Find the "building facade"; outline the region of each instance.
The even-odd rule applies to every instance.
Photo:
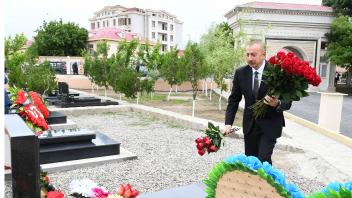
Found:
[[[178,47],[182,46],[182,28],[183,22],[179,21],[176,16],[169,13],[163,10],[155,10],[135,8],[127,8],[120,5],[114,6],[107,6],[97,12],[95,12],[93,17],[89,19],[90,25],[91,30],[96,30],[106,28],[118,28],[126,31],[127,32],[135,33],[153,42],[160,42],[162,51],[166,51],[172,48]]]
[[[326,55],[327,43],[326,33],[330,32],[331,24],[335,17],[332,8],[319,5],[291,4],[283,3],[261,2],[253,2],[237,6],[225,15],[231,28],[233,29],[234,35],[241,30],[247,34],[250,39],[259,39],[265,42],[266,46],[267,58],[282,50],[291,51],[301,58],[309,62],[311,66],[315,68],[317,72],[322,78],[322,82],[317,91],[319,90],[324,91],[328,89],[331,85],[331,75],[335,76],[335,66],[330,63]]]

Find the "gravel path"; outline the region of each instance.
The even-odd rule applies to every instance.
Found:
[[[112,138],[121,142],[121,146],[137,155],[139,159],[126,161],[118,163],[111,163],[94,167],[78,169],[70,171],[48,174],[54,185],[68,194],[69,192],[68,185],[74,179],[79,179],[88,178],[105,187],[110,191],[115,191],[120,183],[130,183],[143,193],[146,192],[153,192],[165,189],[189,184],[200,181],[206,178],[208,173],[216,163],[231,155],[243,153],[243,139],[226,138],[226,143],[224,148],[215,154],[207,155],[202,157],[198,156],[195,146],[194,139],[203,135],[200,131],[193,130],[180,127],[171,123],[166,123],[152,117],[148,117],[140,113],[132,112],[122,112],[120,113],[107,113],[91,115],[72,116],[68,115],[68,119],[70,119],[77,123],[79,127],[96,130],[104,133]],[[274,164],[276,159],[278,159],[278,166],[283,169],[289,181],[297,184],[303,191],[307,193],[321,189],[323,184],[319,174],[315,178],[300,176],[300,167],[290,162],[291,153],[277,149],[274,154]],[[10,186],[10,182],[6,181],[5,189],[6,191],[6,197],[11,197]],[[299,153],[301,160],[309,160],[304,153]]]

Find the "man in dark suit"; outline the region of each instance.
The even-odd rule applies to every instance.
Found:
[[[283,115],[283,111],[290,109],[292,103],[289,101],[280,100],[274,96],[267,95],[268,88],[263,80],[265,78],[263,74],[268,64],[265,59],[266,56],[264,44],[259,41],[253,41],[246,47],[246,57],[248,65],[238,68],[235,73],[233,83],[233,87],[230,95],[228,99],[228,104],[226,112],[224,134],[227,135],[230,131],[232,125],[238,108],[239,103],[244,95],[245,101],[245,108],[243,114],[243,128],[245,148],[245,154],[248,156],[257,156],[262,162],[266,161],[272,164],[271,157],[277,138],[281,136],[282,128],[285,124]],[[264,117],[256,119],[254,118],[252,110],[250,106],[264,97],[264,103],[268,105],[268,109]]]

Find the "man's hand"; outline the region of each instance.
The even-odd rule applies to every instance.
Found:
[[[231,131],[231,127],[233,126],[230,125],[225,125],[225,127],[223,131],[224,131],[223,134],[224,136],[228,135]]]
[[[264,103],[272,107],[277,107],[279,105],[279,101],[275,96],[271,96],[267,95],[264,97]]]

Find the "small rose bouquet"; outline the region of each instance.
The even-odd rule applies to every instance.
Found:
[[[321,82],[321,78],[317,74],[313,67],[310,66],[308,62],[301,60],[297,57],[291,52],[286,53],[284,52],[278,52],[277,55],[273,56],[269,59],[269,64],[263,73],[264,77],[263,81],[266,83],[269,88],[267,95],[274,96],[280,99],[288,101],[299,101],[301,97],[305,97],[309,95],[306,91],[308,88],[308,83],[314,86],[318,86]],[[268,107],[264,102],[263,98],[250,107],[254,110],[253,111],[255,118],[263,118],[265,114]]]
[[[221,132],[219,126],[215,126],[210,122],[208,122],[208,128],[203,132],[207,135],[206,136],[197,138],[195,139],[196,145],[197,150],[198,148],[198,153],[201,157],[202,156],[207,152],[209,154],[213,152],[217,152],[222,145],[224,145],[224,141],[223,140],[224,136]],[[239,129],[234,129],[237,130]]]

